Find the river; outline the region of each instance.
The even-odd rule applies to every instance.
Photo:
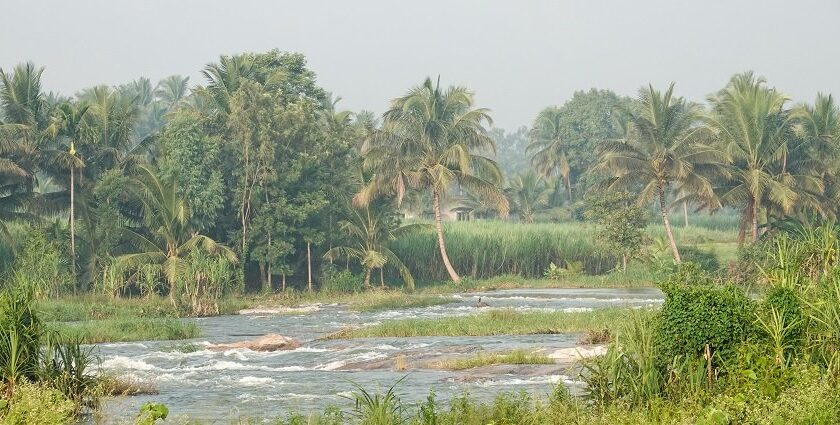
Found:
[[[193,340],[100,344],[96,349],[104,372],[153,384],[159,391],[158,395],[110,398],[102,408],[109,421],[123,421],[136,415],[140,405],[149,401],[165,403],[173,416],[207,420],[230,420],[243,416],[251,418],[285,417],[290,412],[308,412],[330,406],[346,407],[351,403],[346,399],[357,384],[369,390],[385,390],[403,377],[396,390],[403,402],[423,401],[432,389],[442,401],[466,391],[473,397],[488,398],[501,391],[523,390],[546,395],[558,381],[574,385],[574,376],[567,376],[561,371],[542,368],[535,374],[520,375],[513,371],[481,375],[466,371],[457,372],[425,368],[400,371],[392,367],[365,367],[376,362],[391,365],[396,356],[403,356],[409,364],[422,358],[480,351],[498,351],[516,349],[556,349],[576,346],[579,334],[469,337],[370,338],[346,340],[318,340],[322,336],[348,326],[368,325],[401,318],[467,315],[487,310],[474,307],[479,297],[493,308],[511,308],[521,311],[583,311],[605,307],[658,305],[662,300],[662,293],[652,288],[631,289],[519,289],[454,295],[454,303],[430,307],[372,312],[355,312],[336,304],[315,304],[275,312],[193,319],[201,331],[201,337]],[[210,344],[248,340],[268,333],[275,333],[292,337],[303,343],[299,349],[264,354],[243,349],[219,352],[207,348]]]

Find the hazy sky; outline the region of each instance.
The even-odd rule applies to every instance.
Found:
[[[840,95],[840,0],[681,1],[677,0],[483,1],[427,0],[325,1],[107,0],[2,0],[3,22],[0,26],[0,67],[6,69],[27,59],[45,67],[45,88],[68,94],[97,83],[119,84],[144,75],[154,80],[175,73],[192,76],[192,83],[202,82],[198,71],[221,54],[277,49],[305,53],[322,86],[343,97],[344,109],[383,111],[389,99],[399,95],[428,75],[441,75],[443,83],[465,85],[476,92],[478,105],[491,108],[497,125],[508,129],[527,124],[543,106],[564,103],[576,90],[599,87],[630,95],[648,81],[659,87],[676,80],[678,93],[699,101],[723,85],[731,74],[752,68],[796,100],[811,100],[818,90]]]

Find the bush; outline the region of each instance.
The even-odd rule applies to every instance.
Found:
[[[24,383],[17,386],[13,396],[8,404],[8,409],[0,420],[2,425],[57,425],[74,423],[75,419],[73,415],[75,411],[75,406],[73,402],[65,397],[60,391],[46,386],[28,383]]]
[[[361,292],[363,288],[363,279],[359,276],[355,275],[349,270],[343,270],[327,269],[324,273],[321,286],[321,291],[332,293],[354,293]]]
[[[705,251],[693,246],[685,246],[679,248],[682,260],[682,261],[695,263],[703,270],[709,272],[713,272],[720,269],[720,264],[715,254],[711,252]]]
[[[656,335],[659,365],[663,367],[668,364],[677,356],[692,358],[704,353],[705,345],[709,344],[711,351],[722,359],[729,357],[740,343],[746,340],[753,333],[754,304],[741,290],[731,285],[717,286],[710,283],[710,279],[693,263],[683,263],[671,278],[660,286],[665,295],[665,301],[658,315]]]

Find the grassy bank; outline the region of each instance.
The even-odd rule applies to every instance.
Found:
[[[199,328],[193,323],[171,318],[119,318],[76,322],[51,323],[50,327],[58,331],[63,337],[72,340],[79,340],[85,343],[123,342],[155,340],[174,340],[195,338],[199,336]]]
[[[46,320],[63,322],[112,319],[121,318],[174,318],[182,316],[182,312],[174,308],[166,297],[122,298],[116,298],[105,295],[95,294],[87,294],[79,296],[68,295],[59,298],[46,299],[37,301],[36,306]],[[233,314],[253,303],[253,297],[227,297],[219,300],[220,315]]]
[[[552,359],[542,353],[534,353],[523,350],[516,350],[511,352],[499,353],[480,353],[471,357],[451,359],[447,359],[433,364],[434,368],[454,370],[463,370],[492,365],[509,364],[523,365],[524,364],[550,364],[554,363]]]
[[[465,316],[422,319],[404,319],[388,321],[375,325],[359,328],[341,330],[326,337],[330,339],[339,339],[373,337],[412,337],[435,336],[480,336],[503,335],[547,334],[582,332],[592,329],[611,329],[627,317],[631,310],[627,308],[609,308],[583,312],[518,312],[507,309],[493,310],[483,313]]]

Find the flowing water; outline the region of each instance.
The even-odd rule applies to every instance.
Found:
[[[466,390],[472,397],[485,398],[504,390],[525,390],[546,395],[559,380],[573,385],[573,377],[565,376],[560,369],[537,374],[498,373],[486,375],[430,369],[399,371],[394,369],[394,358],[401,354],[409,364],[418,359],[484,350],[491,351],[537,348],[554,349],[575,346],[578,334],[465,337],[370,338],[346,340],[317,340],[322,336],[347,326],[367,325],[395,319],[468,315],[484,310],[474,307],[479,297],[493,308],[501,307],[527,311],[578,311],[617,306],[645,306],[662,302],[662,295],[656,288],[634,289],[520,289],[455,295],[453,303],[431,307],[373,312],[354,312],[341,305],[316,304],[276,312],[194,319],[201,330],[201,337],[193,340],[105,344],[97,346],[103,370],[115,375],[152,383],[159,391],[158,395],[109,399],[104,408],[107,417],[121,419],[133,417],[144,402],[152,401],[165,403],[173,414],[199,419],[228,419],[242,416],[271,418],[284,417],[290,412],[320,410],[329,405],[345,407],[350,403],[346,398],[357,384],[369,390],[384,390],[404,377],[397,388],[403,402],[423,401],[432,388],[443,401]],[[264,353],[241,349],[215,351],[208,348],[210,344],[248,340],[269,333],[275,333],[296,338],[303,345],[296,350]]]

